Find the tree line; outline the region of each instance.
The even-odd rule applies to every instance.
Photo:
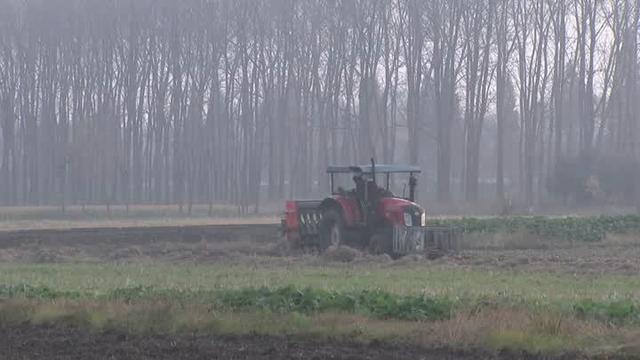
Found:
[[[328,164],[353,164],[375,157],[380,162],[404,162],[421,165],[425,171],[420,187],[421,197],[442,203],[477,202],[483,198],[502,199],[509,193],[528,206],[550,199],[562,186],[553,186],[571,158],[598,165],[603,156],[635,163],[640,151],[638,136],[640,3],[632,0],[159,0],[0,0],[0,205],[127,204],[236,204],[243,213],[257,209],[261,201],[323,193],[328,184],[324,171]]]

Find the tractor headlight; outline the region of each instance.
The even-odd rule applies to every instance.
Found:
[[[404,221],[405,225],[410,227],[413,226],[413,223],[411,214],[407,212],[405,212],[404,215]]]
[[[421,217],[421,226],[424,227],[426,226],[426,213],[424,212],[422,212]]]

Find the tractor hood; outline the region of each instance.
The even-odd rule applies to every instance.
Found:
[[[380,200],[380,208],[379,210],[383,217],[393,225],[418,226],[425,226],[425,210],[419,205],[406,199],[396,198],[384,198]]]
[[[385,210],[397,211],[404,210],[407,208],[411,208],[424,211],[424,209],[419,205],[415,203],[405,199],[399,198],[381,198],[380,203],[381,207]]]

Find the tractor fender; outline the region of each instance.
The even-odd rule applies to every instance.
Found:
[[[324,211],[331,208],[336,209],[342,214],[346,226],[353,226],[357,223],[361,221],[362,217],[360,210],[355,199],[347,198],[343,196],[333,196],[335,197],[328,198],[322,201],[319,208],[320,210]]]

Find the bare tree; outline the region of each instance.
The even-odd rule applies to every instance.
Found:
[[[608,151],[638,159],[638,36],[640,7],[636,1],[612,0],[527,1],[523,0],[371,0],[263,0],[240,2],[231,0],[81,1],[55,2],[0,0],[0,205],[176,204],[189,213],[199,204],[207,204],[212,215],[215,203],[234,204],[242,214],[262,209],[262,201],[327,192],[328,183],[323,173],[329,163],[353,163],[374,156],[386,162],[408,162],[425,166],[424,199],[449,204],[463,194],[468,203],[482,202],[480,179],[495,171],[497,198],[502,199],[517,167],[524,202],[529,205],[546,196],[546,184],[561,159],[585,153],[594,158]]]
[[[465,110],[464,114],[465,126],[466,159],[465,166],[465,193],[467,201],[474,202],[478,200],[478,190],[480,159],[480,146],[485,116],[488,108],[489,94],[495,69],[491,55],[492,51],[495,11],[491,8],[496,4],[474,1],[463,10],[462,20],[464,31],[464,49],[465,59],[464,72],[465,94]]]

